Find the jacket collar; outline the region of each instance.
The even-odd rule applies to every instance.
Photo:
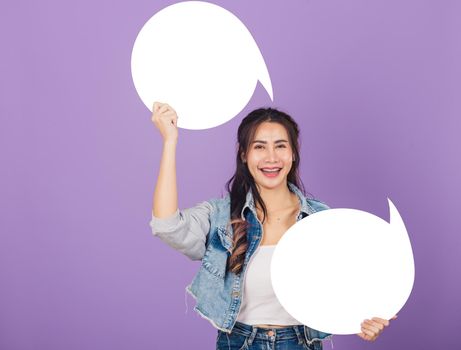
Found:
[[[309,204],[304,195],[299,188],[292,183],[288,182],[288,186],[290,190],[298,196],[299,201],[301,205],[301,213],[305,213],[307,215],[312,215],[315,211]],[[244,206],[241,212],[241,217],[244,221],[245,217],[245,210],[247,209],[251,210],[256,218],[257,216],[254,201],[253,195],[251,190],[248,190],[246,197],[246,201]]]

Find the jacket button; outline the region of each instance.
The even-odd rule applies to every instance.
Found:
[[[233,297],[237,297],[241,294],[237,291],[234,291],[232,294]]]

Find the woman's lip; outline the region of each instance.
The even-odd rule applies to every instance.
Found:
[[[280,173],[281,172],[281,168],[260,168],[262,169],[258,169],[263,173],[264,176],[271,178],[277,177]],[[278,171],[270,172],[266,172],[262,170],[264,169],[268,169],[272,170],[274,169],[278,169]]]

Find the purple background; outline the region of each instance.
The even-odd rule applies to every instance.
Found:
[[[193,311],[194,301],[188,296],[186,309],[184,289],[199,267],[152,236],[149,228],[152,194],[159,166],[161,139],[133,86],[130,70],[131,49],[137,34],[145,21],[172,1],[2,1],[0,12],[1,60],[1,121],[0,350],[59,349],[213,349],[217,331]],[[457,349],[461,322],[460,239],[459,218],[461,187],[460,127],[461,103],[461,3],[457,1],[388,0],[384,1],[225,1],[214,2],[235,13],[252,32],[265,58],[274,85],[274,104],[259,84],[248,106],[233,120],[212,130],[196,131],[180,130],[177,165],[181,208],[220,195],[233,169],[236,128],[244,115],[256,107],[273,105],[291,113],[299,123],[302,131],[302,177],[308,190],[334,207],[350,207],[368,211],[388,220],[387,196],[392,199],[404,219],[412,241],[416,266],[416,278],[412,295],[399,316],[374,344],[353,336],[336,336],[334,349]]]

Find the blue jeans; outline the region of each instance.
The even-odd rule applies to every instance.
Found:
[[[294,325],[281,328],[261,328],[241,323],[237,321],[230,334],[219,330],[218,333],[216,347],[217,350],[322,350],[322,345],[321,341],[317,341],[310,342],[304,333],[303,326]]]

